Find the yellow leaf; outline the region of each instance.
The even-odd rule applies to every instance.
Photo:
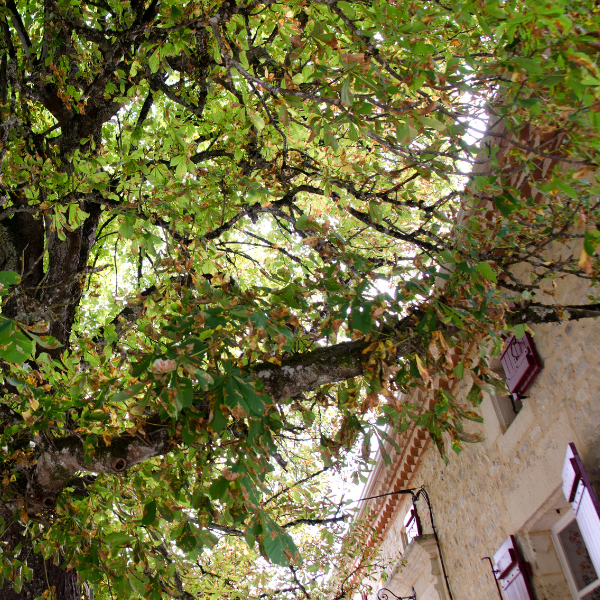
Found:
[[[419,356],[415,355],[416,361],[417,363],[417,367],[421,376],[425,382],[430,382],[431,380],[429,373],[425,367],[424,366]]]
[[[585,249],[582,251],[578,265],[585,271],[585,273],[589,275],[593,273],[591,258],[585,251]]]

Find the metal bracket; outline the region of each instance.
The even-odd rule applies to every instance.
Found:
[[[377,592],[377,596],[378,600],[416,600],[417,598],[415,590],[413,586],[411,596],[405,597],[401,597],[397,596],[387,588],[382,588]]]

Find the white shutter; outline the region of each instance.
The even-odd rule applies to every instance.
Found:
[[[572,505],[578,525],[597,574],[600,574],[600,504],[587,476],[581,460],[574,444],[570,443],[567,449],[562,475],[563,481],[563,490],[565,497]]]
[[[496,576],[500,583],[506,600],[534,600],[534,595],[527,575],[530,570],[528,564],[524,561],[516,544],[515,539],[511,534],[496,553],[494,557]]]

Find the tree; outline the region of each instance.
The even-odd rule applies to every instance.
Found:
[[[363,461],[368,461],[370,439],[385,440],[384,425],[403,427],[416,418],[443,451],[448,439],[456,452],[468,438],[461,423],[478,415],[454,396],[457,384],[468,381],[470,405],[477,406],[483,389],[502,385],[485,365],[490,343],[497,354],[505,333],[523,334],[527,324],[600,316],[600,304],[591,287],[587,304],[563,307],[552,302],[552,280],[568,276],[595,285],[598,268],[598,133],[600,118],[598,11],[592,2],[480,0],[466,3],[321,0],[144,1],[6,0],[0,8],[1,209],[0,245],[2,397],[2,598],[77,598],[95,588],[96,597],[190,598],[209,593],[224,598],[348,594],[352,574],[313,573],[338,546],[343,517],[325,474],[355,463],[353,449],[362,443]],[[400,403],[397,392],[419,388],[427,395],[423,404]],[[368,553],[356,562],[362,567],[378,558]],[[318,523],[329,527],[321,539],[313,529]],[[260,554],[284,570],[260,562]]]

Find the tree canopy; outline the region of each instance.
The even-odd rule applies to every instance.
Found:
[[[568,276],[593,286],[598,272],[598,171],[600,115],[599,14],[594,1],[469,1],[239,0],[5,0],[0,7],[0,294],[2,537],[0,572],[2,598],[81,598],[81,592],[101,598],[343,598],[351,589],[352,571],[335,564],[332,554],[355,557],[343,564],[362,569],[378,558],[359,543],[369,532],[360,528],[342,545],[343,511],[334,489],[343,471],[359,477],[374,442],[386,440],[385,427],[425,426],[443,454],[473,440],[462,428],[485,391],[503,386],[487,365],[490,347],[498,354],[505,334],[523,335],[528,324],[600,316],[600,302],[591,286],[587,304],[559,305],[553,301],[553,283]],[[469,387],[466,399],[455,394],[462,381]],[[421,390],[422,402],[400,400]]]

